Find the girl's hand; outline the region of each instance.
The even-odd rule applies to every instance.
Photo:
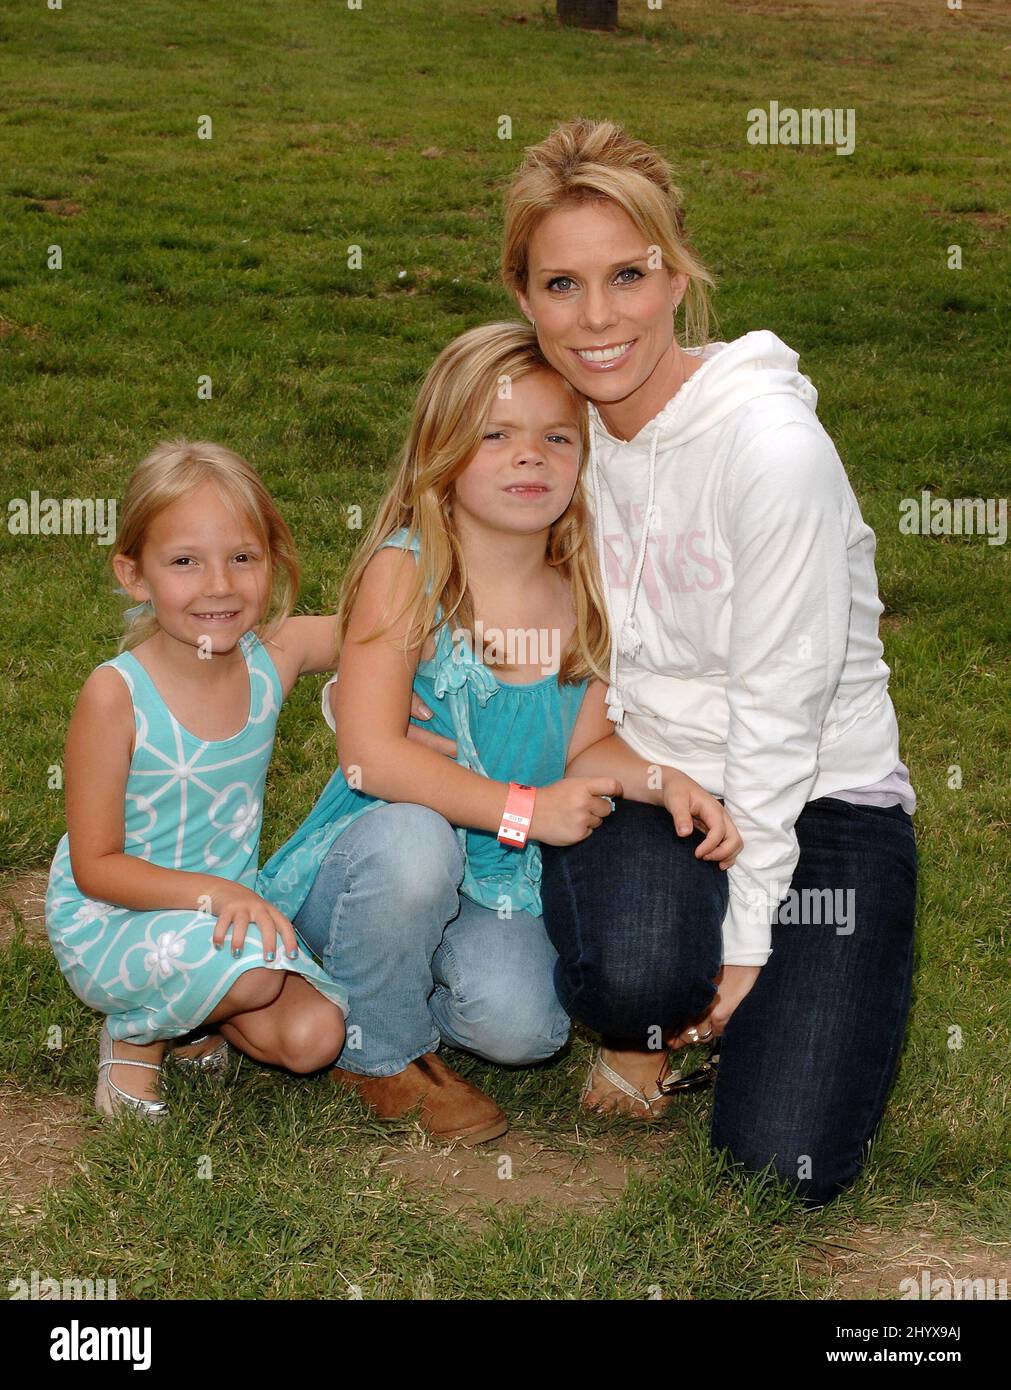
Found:
[[[604,797],[619,797],[623,795],[622,783],[612,777],[570,777],[537,790],[529,835],[530,839],[557,846],[569,845],[587,838],[614,809]]]
[[[710,1042],[722,1035],[734,1011],[755,985],[761,972],[761,966],[736,965],[728,964],[723,966],[716,978],[718,989],[717,996],[707,1012],[693,1025],[667,1041],[668,1047],[673,1050],[699,1042]]]
[[[232,935],[232,952],[236,957],[242,953],[247,930],[251,921],[255,921],[260,932],[265,960],[271,961],[275,958],[277,939],[280,935],[289,960],[298,956],[298,945],[294,927],[286,917],[259,895],[241,885],[234,884],[214,895],[210,909],[218,916],[211,939],[215,948],[220,950],[230,927]]]
[[[456,742],[425,729],[418,728],[415,724],[408,724],[407,737],[415,740],[434,751],[452,758],[456,757],[457,747]],[[412,692],[411,705],[411,718],[430,719],[433,712],[425,706],[416,692]]]
[[[665,769],[663,792],[665,806],[672,816],[677,834],[682,837],[691,834],[694,828],[709,832],[695,851],[695,858],[718,862],[721,869],[726,871],[734,862],[744,844],[729,814],[716,797],[706,791],[687,775],[672,769]]]

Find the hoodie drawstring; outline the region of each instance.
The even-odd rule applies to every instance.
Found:
[[[655,490],[655,468],[660,429],[659,420],[653,429],[650,452],[647,504],[635,568],[629,587],[624,616],[619,634],[612,636],[607,697],[607,717],[620,728],[623,722],[624,710],[621,687],[618,680],[618,652],[633,660],[641,645],[641,639],[632,621],[638,595],[652,521]],[[599,565],[607,607],[610,614],[611,599],[606,566],[603,532],[603,518],[600,499],[599,470],[595,432],[591,424],[590,437],[590,473],[594,499]]]

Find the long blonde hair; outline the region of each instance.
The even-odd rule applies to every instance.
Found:
[[[667,273],[684,273],[689,277],[685,299],[685,324],[680,338],[686,346],[703,346],[708,340],[712,315],[708,296],[715,280],[692,246],[687,233],[682,191],[674,184],[670,166],[655,148],[628,135],[621,126],[609,121],[576,120],[559,125],[539,144],[527,147],[523,161],[509,183],[505,198],[501,275],[512,296],[528,292],[529,242],[538,224],[551,211],[582,202],[608,200],[622,208],[649,243],[659,248]]]
[[[211,483],[237,516],[247,517],[254,527],[267,555],[270,595],[264,619],[253,629],[264,640],[289,616],[297,597],[301,573],[293,538],[272,497],[251,465],[237,453],[210,441],[178,438],[160,443],[137,465],[128,482],[117,535],[116,552],[138,563],[152,520],[164,509],[204,483]],[[154,613],[142,611],[129,622],[118,649],[122,652],[137,646],[160,629]]]
[[[441,602],[443,623],[452,623],[451,631],[468,632],[472,650],[479,658],[485,655],[476,638],[474,608],[463,551],[452,514],[452,486],[477,451],[502,380],[514,382],[533,372],[554,370],[541,354],[534,329],[524,322],[495,322],[464,332],[441,351],[422,384],[392,483],[345,576],[337,611],[336,652],[341,651],[364,571],[383,541],[405,526],[419,540],[420,558],[416,578],[400,612],[392,616],[361,640],[375,640],[405,613],[412,613],[403,648],[420,647],[436,626],[437,608]],[[578,406],[580,425],[580,470],[569,507],[550,527],[545,559],[568,581],[576,616],[575,631],[560,658],[559,683],[575,683],[595,675],[605,680],[611,640],[590,537],[589,509],[582,481],[588,445],[586,400],[561,378]]]

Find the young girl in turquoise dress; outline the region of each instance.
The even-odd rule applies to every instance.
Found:
[[[610,635],[594,562],[582,473],[586,435],[586,402],[544,361],[528,324],[497,323],[467,331],[440,354],[422,386],[396,476],[346,574],[337,616],[340,678],[323,689],[323,712],[337,734],[339,765],[305,823],[260,871],[259,891],[291,920],[349,997],[348,1041],[334,1075],[385,1119],[421,1106],[421,1123],[435,1135],[478,1142],[506,1128],[501,1111],[433,1055],[443,1041],[487,1059],[515,1065],[547,1059],[565,1042],[569,1025],[552,988],[555,954],[541,921],[539,841],[562,845],[585,839],[611,812],[617,794],[668,806],[680,836],[705,827],[699,855],[729,864],[740,844],[722,805],[681,772],[649,765],[628,748],[620,784],[612,775],[565,777],[567,762],[615,733],[605,708]],[[526,841],[500,837],[507,803],[521,818],[533,790]],[[411,709],[431,714],[422,735]]]
[[[214,1069],[226,1058],[228,1043],[258,1061],[303,1073],[332,1063],[343,1045],[345,992],[301,950],[290,921],[255,892],[263,792],[280,706],[299,675],[332,669],[334,618],[289,617],[298,589],[298,563],[289,530],[255,471],[241,457],[213,443],[178,440],[160,445],[135,469],[128,486],[112,567],[124,590],[139,601],[117,656],[96,668],[83,686],[69,726],[65,762],[67,828],[52,863],[46,902],[46,927],[61,969],[77,997],[104,1014],[95,1105],[106,1115],[123,1106],[157,1119],[167,1109],[158,1092],[159,1066],[174,1041],[176,1059]]]

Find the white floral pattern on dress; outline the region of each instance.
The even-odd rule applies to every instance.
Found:
[[[179,932],[166,931],[159,934],[155,948],[147,953],[144,960],[145,968],[166,978],[175,970],[174,962],[183,954],[185,947],[184,939]]]
[[[228,842],[258,841],[260,826],[261,803],[254,794],[253,790],[247,783],[232,783],[216,796],[207,812],[210,823],[218,831],[207,843],[204,856],[205,862],[209,868],[215,868],[220,862],[222,857],[227,857]]]
[[[200,739],[181,726],[168,709],[142,663],[129,651],[104,664],[115,667],[129,688],[134,709],[135,747],[129,770],[124,807],[124,853],[167,868],[219,877],[255,889],[264,787],[282,695],[277,674],[262,644],[251,631],[239,639],[249,675],[250,705],[246,726],[232,738],[216,741]],[[251,922],[241,957],[212,947],[214,918],[195,902],[191,908],[141,911],[89,899],[79,891],[71,870],[68,838],[64,834],[53,859],[46,902],[47,930],[62,971],[79,998],[107,1015],[113,1038],[173,1038],[200,1025],[243,971],[265,966],[258,927]],[[300,973],[346,1011],[346,995],[303,950],[295,961],[274,962],[275,967]]]

